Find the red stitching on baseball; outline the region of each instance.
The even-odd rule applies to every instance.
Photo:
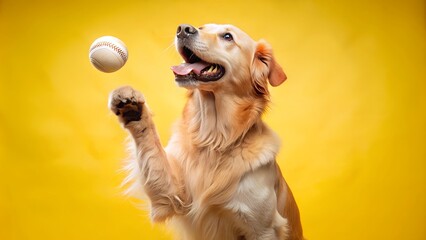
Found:
[[[103,42],[100,42],[91,47],[90,51],[91,51],[95,48],[101,46],[105,46],[110,47],[118,53],[123,59],[125,62],[127,59],[127,55],[121,48],[114,44],[106,41],[101,41]]]

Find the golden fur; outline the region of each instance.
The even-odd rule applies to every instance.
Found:
[[[130,133],[134,143],[135,151],[134,161],[129,166],[131,173],[126,181],[134,183],[132,189],[136,191],[144,191],[150,203],[152,221],[162,222],[167,220],[179,230],[180,237],[187,240],[278,239],[301,240],[303,236],[298,209],[292,194],[282,175],[275,158],[279,150],[280,142],[276,134],[262,121],[261,117],[269,102],[268,83],[273,86],[278,86],[287,78],[273,56],[271,47],[264,41],[255,42],[246,34],[232,25],[221,25],[209,24],[197,29],[191,48],[196,55],[205,61],[220,64],[226,69],[225,75],[217,81],[208,82],[192,81],[180,85],[188,89],[188,100],[167,147],[162,148],[149,109],[142,95],[130,87],[123,87],[111,92],[109,106]],[[232,41],[226,41],[222,39],[224,33],[230,33],[233,37]]]

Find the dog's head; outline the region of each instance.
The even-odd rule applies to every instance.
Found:
[[[244,32],[232,25],[224,25],[208,24],[198,28],[186,24],[178,25],[175,42],[177,49],[184,61],[181,65],[173,66],[172,69],[175,75],[175,79],[179,86],[189,88],[197,88],[205,90],[213,91],[219,87],[222,89],[229,89],[237,91],[250,91],[256,94],[264,95],[268,93],[267,83],[269,82],[272,86],[277,86],[284,82],[286,77],[281,67],[275,60],[270,45],[266,42],[262,40],[257,42],[252,39]]]

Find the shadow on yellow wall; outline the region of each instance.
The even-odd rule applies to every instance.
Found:
[[[276,56],[290,78],[285,84],[272,90],[272,106],[265,119],[284,141],[278,160],[298,202],[307,239],[354,239],[426,239],[426,123],[426,86],[425,1],[392,2],[384,1],[359,1],[347,4],[334,1],[177,1],[129,1],[125,3],[114,1],[74,1],[69,3],[47,0],[40,1],[2,0],[0,4],[0,127],[0,239],[172,239],[162,226],[152,226],[145,211],[137,210],[130,200],[123,197],[119,185],[124,176],[119,170],[125,157],[125,134],[106,107],[108,92],[121,85],[130,84],[144,93],[152,108],[163,143],[167,142],[173,121],[180,115],[185,91],[176,87],[169,67],[181,61],[172,44],[176,26],[181,23],[200,25],[210,22],[235,24],[256,39],[266,38],[274,48]],[[124,69],[112,74],[99,73],[88,61],[88,49],[93,39],[103,35],[114,35],[125,41],[131,54]]]

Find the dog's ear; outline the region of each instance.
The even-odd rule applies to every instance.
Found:
[[[267,90],[264,85],[267,78],[270,84],[275,87],[283,83],[287,78],[283,70],[279,64],[275,60],[271,46],[264,40],[260,40],[257,44],[252,65],[251,73],[256,86],[256,90]]]

